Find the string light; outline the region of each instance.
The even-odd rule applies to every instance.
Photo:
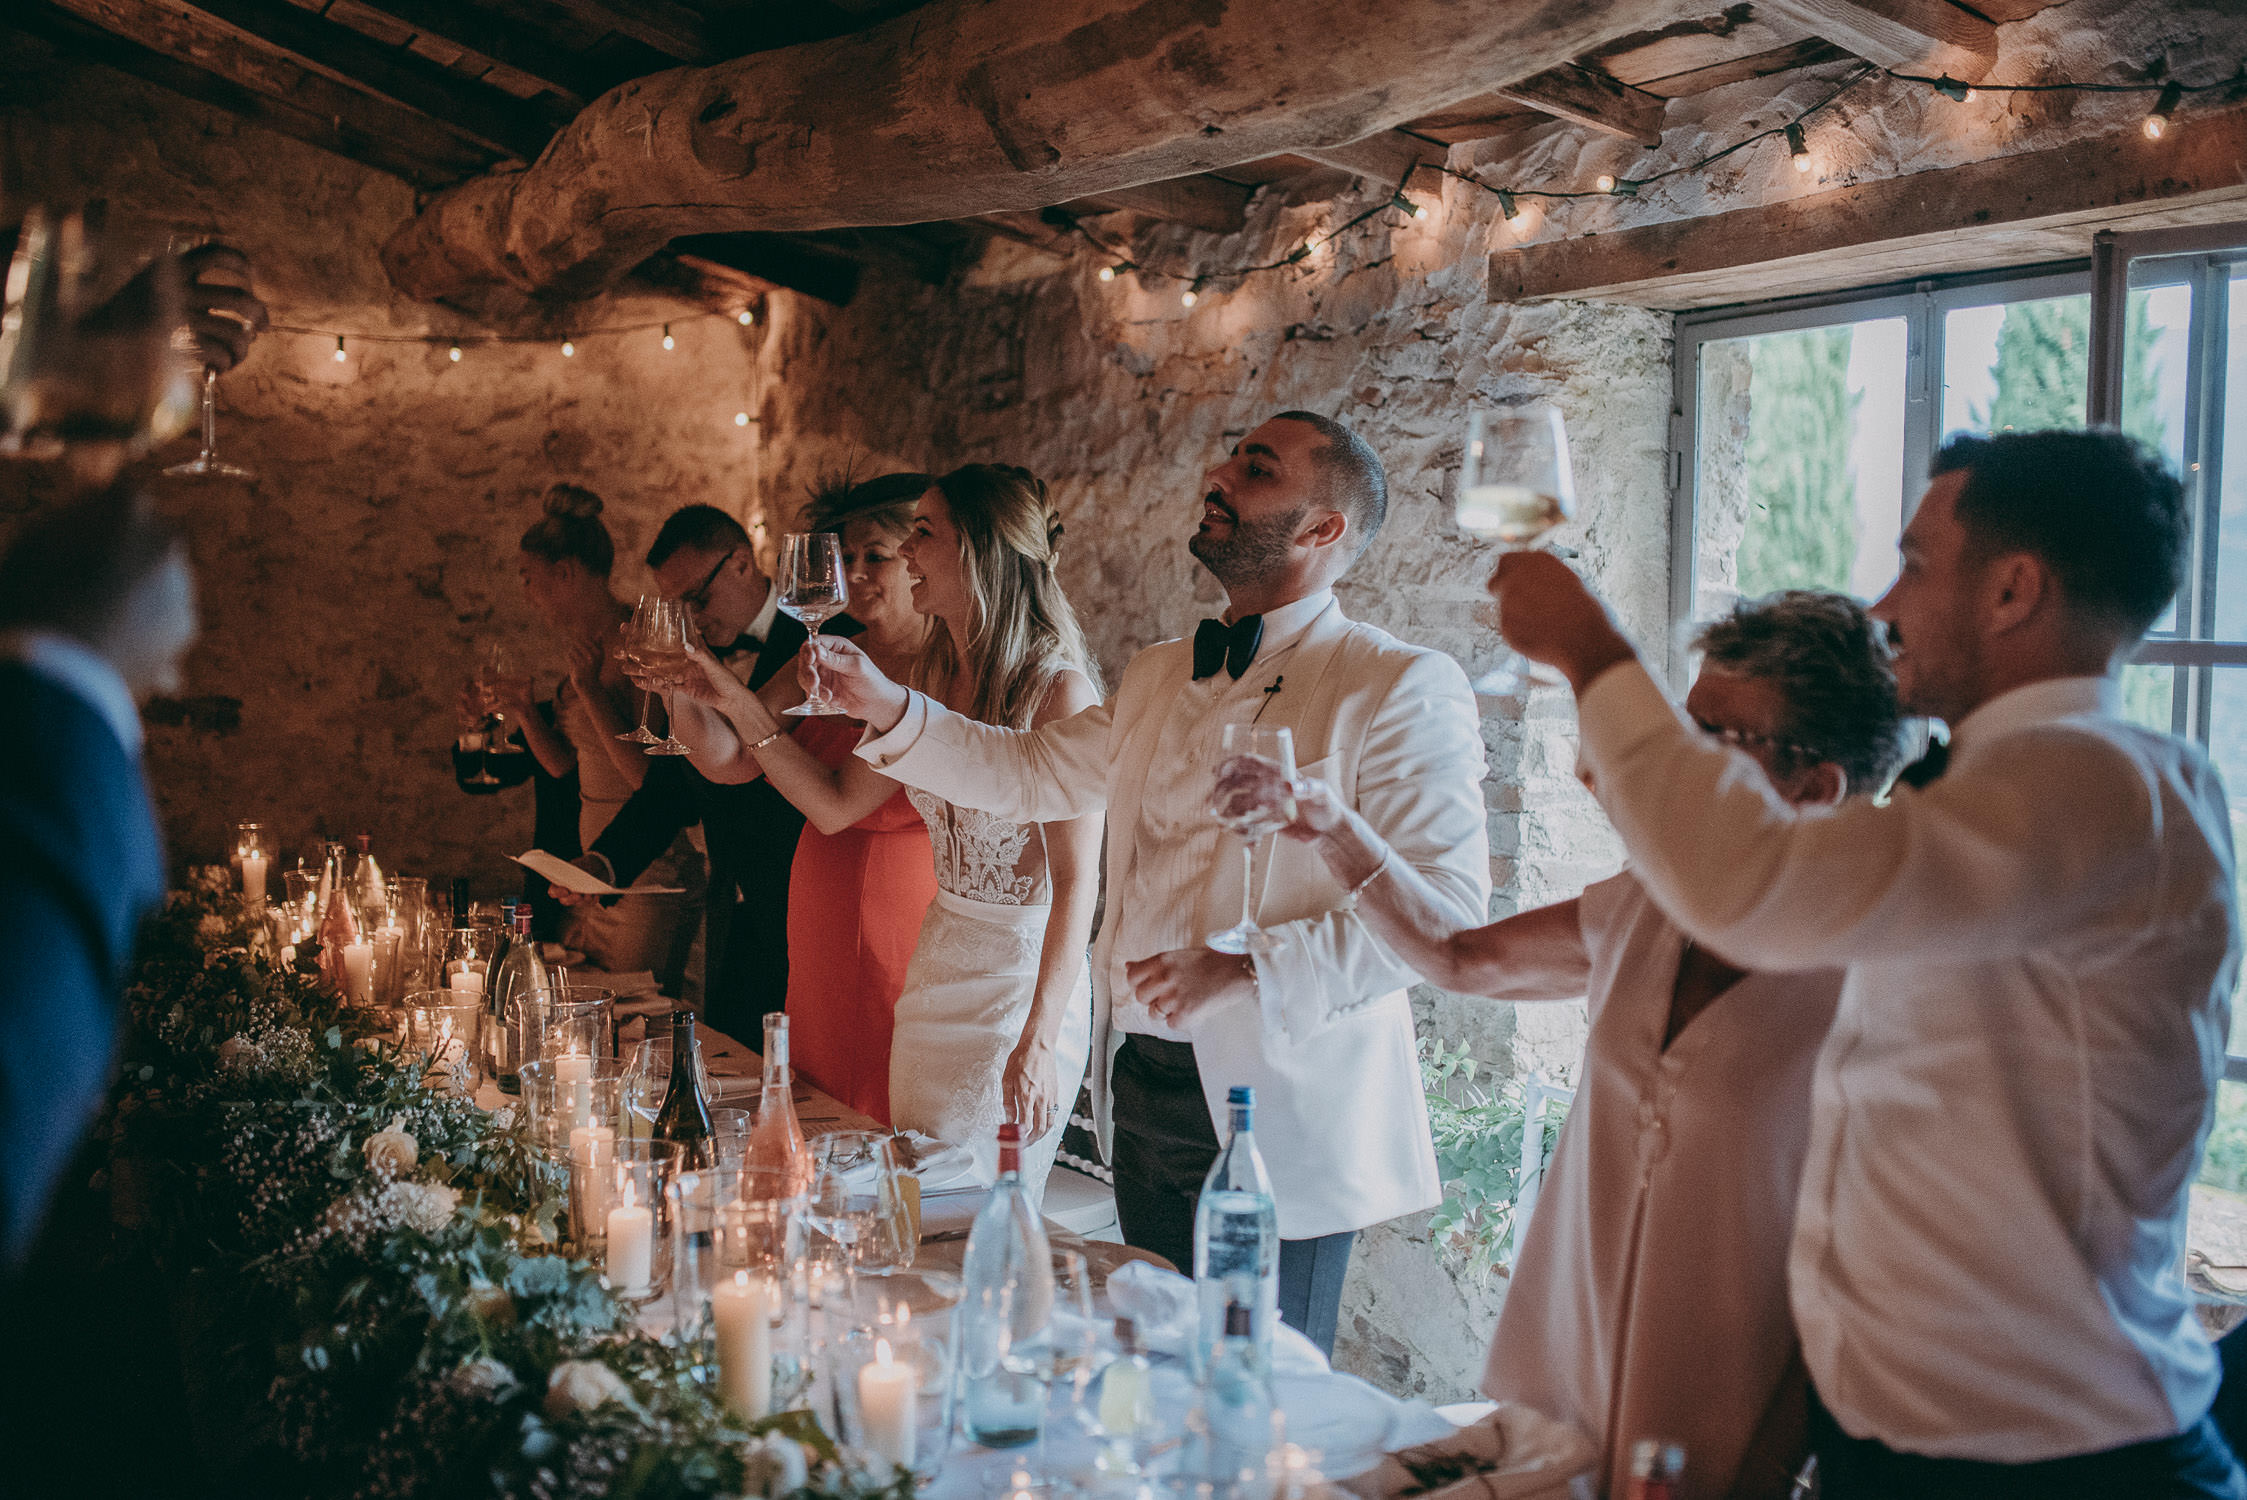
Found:
[[[2143,132],[2148,139],[2159,140],[2165,133],[2167,122],[2180,102],[2184,91],[2181,85],[2172,81],[2163,87],[2153,108],[2146,117],[2142,125]]]
[[[1391,205],[1415,220],[1424,220],[1427,216],[1427,211],[1424,205],[1418,204],[1400,191],[1392,196]]]
[[[1595,187],[1600,194],[1610,194],[1614,192],[1618,182],[1614,175],[1606,173],[1601,173],[1595,179]]]
[[[1113,265],[1102,265],[1097,272],[1097,279],[1104,283],[1111,283],[1116,279],[1117,271]]]
[[[754,314],[751,309],[744,307],[737,315],[737,322],[742,326],[751,326],[754,321]]]
[[[1500,188],[1496,190],[1502,216],[1508,222],[1520,218],[1520,209],[1515,195],[1508,189]]]
[[[456,341],[449,346],[448,357],[451,362],[458,363],[463,359],[463,350],[461,345]]]
[[[1800,174],[1808,174],[1812,169],[1813,163],[1809,152],[1803,127],[1798,123],[1791,123],[1785,127],[1785,138],[1795,171]]]
[[[333,354],[333,359],[339,363],[346,362],[347,356],[343,336],[339,334],[336,338],[336,347]]]
[[[1190,308],[1196,305],[1199,299],[1199,293],[1204,279],[1197,277],[1181,294],[1180,300],[1183,306]]]
[[[749,423],[750,419],[747,411],[738,411],[733,418],[734,425],[745,428]]]
[[[565,339],[561,345],[560,352],[564,358],[574,357],[576,349],[573,341]]]
[[[668,323],[664,324],[661,343],[664,350],[669,351],[675,349],[675,341]]]

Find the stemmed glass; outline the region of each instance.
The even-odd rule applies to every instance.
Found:
[[[781,591],[777,607],[804,624],[814,638],[823,622],[846,609],[849,591],[841,559],[840,538],[835,532],[787,533],[782,540],[780,559]],[[817,677],[817,650],[806,654],[810,667],[811,682],[805,702],[784,710],[786,714],[811,716],[843,713],[843,709],[826,695]]]
[[[493,745],[503,739],[506,732],[504,716],[495,711],[492,685],[497,679],[506,675],[509,659],[504,646],[494,643],[487,646],[481,656],[473,680],[485,717],[477,728],[461,734],[456,744],[464,752],[481,752],[477,774],[463,779],[465,785],[496,786],[502,783],[491,772],[489,761]]]
[[[643,594],[621,633],[617,654],[627,665],[640,666],[640,643],[649,636],[652,623],[669,602],[657,594]],[[623,741],[651,746],[662,742],[648,727],[652,692],[642,687],[641,694],[642,709],[638,727],[616,737]]]
[[[685,666],[685,656],[693,630],[690,607],[681,601],[643,595],[644,616],[638,609],[627,627],[627,646],[635,663],[646,673],[659,679]],[[619,737],[644,744],[648,755],[678,756],[691,754],[691,748],[667,732],[663,738],[656,738],[647,730],[648,702],[644,695],[641,722],[637,733]]]
[[[1281,784],[1291,786],[1296,774],[1291,730],[1286,728],[1246,724],[1229,724],[1223,727],[1221,756],[1217,769],[1221,791],[1210,799],[1209,813],[1244,842],[1242,915],[1237,925],[1209,937],[1205,945],[1214,951],[1240,955],[1269,951],[1276,943],[1253,919],[1255,854],[1260,843],[1295,820],[1295,805],[1292,796],[1276,802],[1253,802],[1225,797],[1222,791],[1225,774],[1241,757],[1252,757],[1276,766]]]
[[[194,459],[166,468],[165,475],[185,477],[220,477],[253,481],[257,476],[252,471],[220,459],[217,450],[215,424],[215,386],[219,370],[206,366],[202,371],[200,395],[201,450]],[[231,269],[220,264],[203,266],[197,279],[215,281],[219,273]],[[174,255],[196,247],[176,241],[169,247]],[[226,309],[213,309],[216,315],[239,321]],[[247,291],[249,287],[245,277],[240,288]]]
[[[1527,548],[1548,531],[1572,518],[1576,507],[1565,426],[1559,409],[1547,403],[1536,402],[1514,407],[1476,409],[1470,413],[1465,454],[1455,504],[1455,523],[1472,537],[1516,550]],[[1471,684],[1473,691],[1483,697],[1517,696],[1532,686],[1565,686],[1560,676],[1504,646],[1498,663]]]

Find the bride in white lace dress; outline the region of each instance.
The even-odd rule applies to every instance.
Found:
[[[1041,1194],[1087,1066],[1090,1044],[1090,980],[1086,952],[1097,897],[1101,820],[1098,815],[1056,824],[1016,824],[913,790],[909,796],[929,826],[939,883],[896,1006],[890,1058],[890,1105],[895,1128],[920,1130],[973,1149],[985,1180],[996,1179],[996,1126],[1011,1119],[1024,1128],[1023,1178],[1036,1200]],[[972,464],[940,478],[917,505],[913,532],[903,546],[916,608],[940,622],[915,684],[949,706],[991,723],[1026,728],[1077,713],[1100,699],[1090,655],[1053,570],[1061,528],[1040,481],[1021,468]]]

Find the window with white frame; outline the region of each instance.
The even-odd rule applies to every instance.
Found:
[[[1955,433],[2115,423],[2159,449],[2184,481],[2194,527],[2187,582],[2124,676],[2125,712],[2206,745],[2232,797],[2234,844],[2247,850],[2247,224],[2201,229],[2100,237],[2094,260],[1985,277],[1922,281],[1856,293],[1681,315],[1677,321],[1675,425],[1672,436],[1672,617],[1678,633],[1739,597],[1785,587],[1833,587],[1872,600],[1895,574],[1895,542],[1945,437]],[[2238,1267],[2247,1286],[2247,995],[2235,995],[2231,1056],[2195,1205],[2193,1248],[2212,1265]],[[1673,675],[1683,681],[1685,651],[1672,649]]]

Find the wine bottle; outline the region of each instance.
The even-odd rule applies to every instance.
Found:
[[[745,1154],[746,1164],[775,1172],[778,1196],[793,1197],[809,1192],[815,1173],[811,1155],[793,1105],[788,1020],[784,1013],[771,1013],[764,1018],[763,1070],[759,1106]]]
[[[991,1448],[1019,1447],[1035,1441],[1041,1432],[1047,1392],[1036,1374],[1048,1339],[1054,1292],[1052,1260],[1046,1235],[1020,1178],[1020,1126],[1010,1121],[998,1127],[999,1176],[991,1195],[973,1221],[963,1263],[962,1399],[970,1439]]]
[[[653,1127],[654,1139],[676,1142],[681,1148],[681,1169],[707,1169],[717,1164],[714,1130],[701,1083],[695,1012],[683,1009],[672,1012],[672,1048],[669,1081]]]
[[[1251,1309],[1252,1335],[1263,1357],[1269,1359],[1273,1323],[1277,1317],[1279,1240],[1273,1189],[1253,1136],[1253,1089],[1236,1085],[1229,1090],[1230,1134],[1227,1145],[1207,1174],[1196,1205],[1193,1241],[1193,1267],[1199,1310],[1197,1341],[1191,1356],[1196,1369],[1204,1368],[1224,1330],[1230,1307],[1236,1303]]]
[[[372,930],[384,925],[388,918],[389,898],[385,876],[371,852],[371,835],[363,832],[355,835],[356,853],[351,863],[346,885],[361,928]]]
[[[360,925],[353,910],[344,873],[343,847],[340,842],[329,842],[324,860],[322,883],[323,903],[314,932],[320,948],[319,965],[323,978],[339,997],[347,994],[347,979],[345,949],[359,941]]]
[[[452,926],[442,949],[436,983],[462,996],[483,1000],[486,996],[490,956],[489,947],[471,925],[470,882],[463,877],[452,881]]]
[[[493,1074],[501,1090],[512,1093],[520,1090],[520,1067],[539,1057],[551,996],[550,977],[536,946],[529,938],[530,913],[527,905],[516,908],[514,937],[490,969],[487,1009],[488,1054]]]

